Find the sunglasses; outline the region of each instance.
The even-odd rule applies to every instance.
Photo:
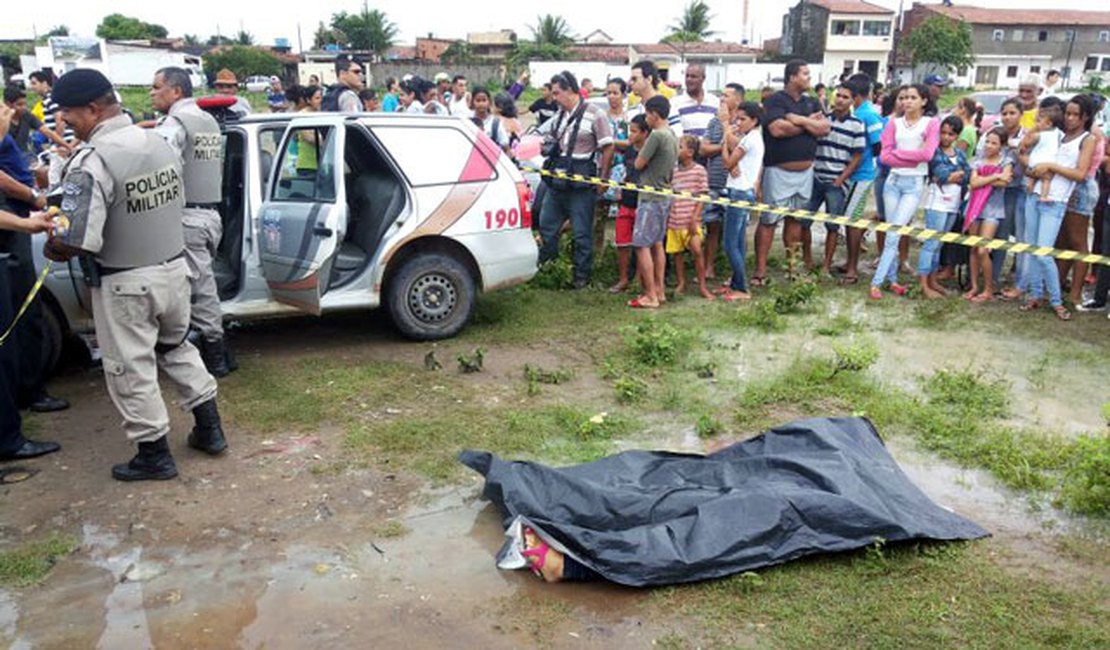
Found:
[[[360,68],[351,68],[347,71],[354,74],[362,75],[364,71]]]

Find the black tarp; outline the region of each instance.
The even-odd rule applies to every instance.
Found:
[[[990,533],[970,521],[936,505],[910,481],[893,460],[872,424],[861,417],[797,421],[705,456],[665,452],[627,451],[590,463],[557,469],[530,462],[508,462],[486,452],[464,451],[459,460],[486,477],[484,495],[501,508],[507,526],[520,516],[541,535],[610,581],[635,587],[706,580],[777,564],[815,553],[846,551],[872,545],[879,538],[890,542],[915,539],[964,540],[984,537]]]

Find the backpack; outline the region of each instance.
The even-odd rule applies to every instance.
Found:
[[[328,86],[321,103],[321,112],[339,112],[339,99],[343,92],[354,92],[342,84],[337,84],[339,83]]]

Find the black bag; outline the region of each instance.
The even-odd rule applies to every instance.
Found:
[[[543,169],[550,172],[559,172],[567,174],[578,174],[584,176],[596,176],[597,170],[596,164],[592,159],[586,160],[576,159],[570,154],[563,154],[561,146],[562,138],[559,129],[561,122],[561,116],[552,131],[555,137],[553,141],[545,142],[544,151],[547,155],[543,165]],[[583,100],[568,122],[562,133],[573,124],[573,128],[568,141],[572,152],[580,130],[581,123],[587,103]],[[564,191],[570,189],[574,186],[574,181],[554,176],[544,175],[543,179],[550,189],[557,191]]]
[[[340,110],[339,105],[339,99],[343,92],[353,92],[346,85],[336,83],[327,88],[322,99],[320,112],[337,112]]]

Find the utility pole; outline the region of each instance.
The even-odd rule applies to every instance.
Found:
[[[1069,88],[1071,69],[1071,60],[1079,26],[1075,25],[1071,31],[1066,59],[1066,63],[1064,73],[1063,88]]]

